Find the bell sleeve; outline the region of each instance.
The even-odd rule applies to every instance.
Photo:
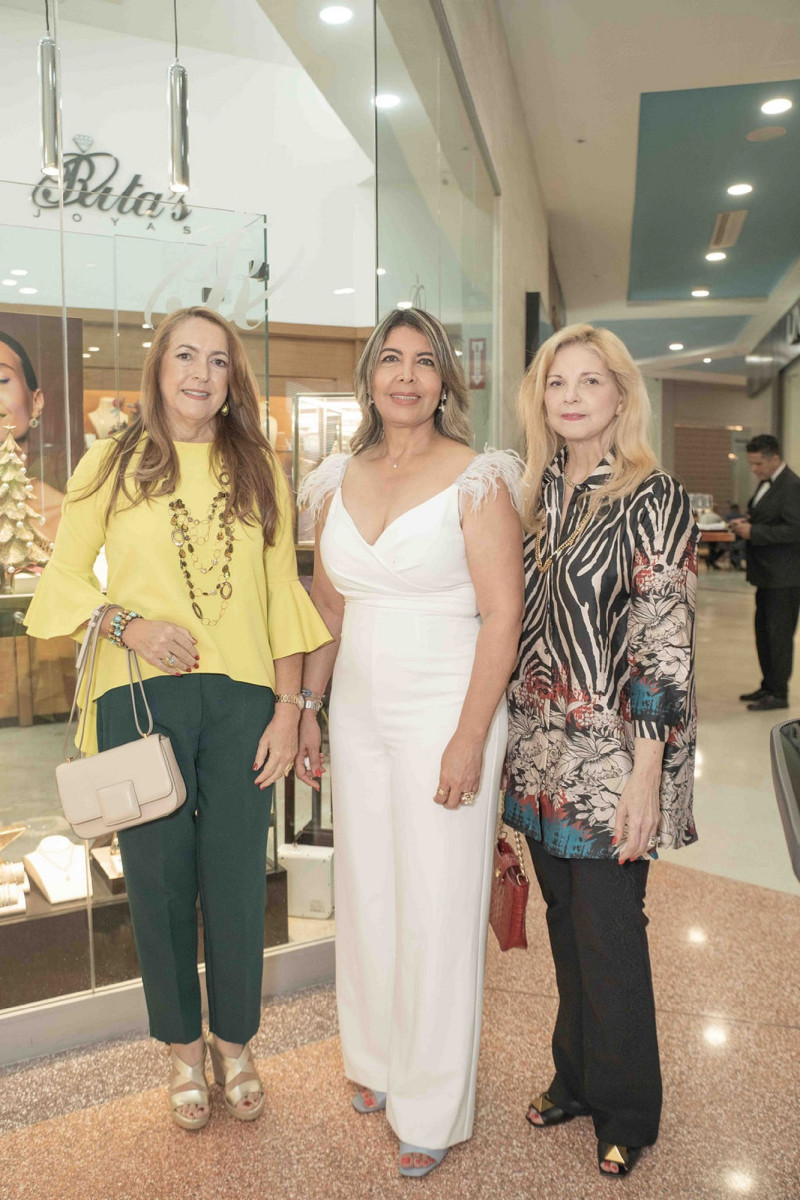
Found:
[[[674,729],[688,723],[694,700],[694,627],[698,533],[687,494],[679,483],[663,473],[650,482],[633,513],[635,543],[627,647],[630,676],[630,713],[635,737],[668,742]]]
[[[105,600],[93,569],[97,556],[105,541],[105,512],[108,496],[107,484],[89,496],[82,495],[96,479],[101,468],[104,455],[109,452],[113,443],[109,441],[97,441],[82,457],[68,482],[59,525],[51,558],[44,570],[24,620],[30,636],[46,639],[66,635],[80,639],[85,625],[95,608]]]
[[[292,502],[287,481],[280,464],[274,461],[272,466],[276,485],[276,496],[279,512],[274,544],[266,549],[264,558],[267,587],[267,612],[268,634],[273,660],[299,653],[308,653],[333,640],[331,635],[298,578],[294,539]]]

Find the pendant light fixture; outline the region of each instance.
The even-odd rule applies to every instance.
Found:
[[[168,100],[170,159],[169,167],[170,189],[175,193],[186,193],[190,186],[188,139],[188,73],[178,60],[177,0],[173,0],[175,52],[175,58],[169,69],[168,76]]]
[[[57,78],[57,49],[55,40],[50,30],[49,7],[49,0],[45,0],[46,33],[38,43],[38,67],[40,86],[40,144],[41,170],[43,175],[57,178],[59,174],[58,157],[58,101]]]

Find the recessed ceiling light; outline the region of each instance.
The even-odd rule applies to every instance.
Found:
[[[410,309],[414,306],[412,301],[399,301],[397,304],[397,308],[403,310]]]
[[[691,927],[688,931],[688,940],[694,944],[704,944],[707,940],[707,936],[704,930],[698,927]]]
[[[89,359],[91,356],[88,352],[84,352],[83,354],[83,358],[85,359]]]
[[[375,106],[380,109],[390,109],[396,107],[400,104],[400,98],[396,95],[391,93],[377,94],[374,99]]]
[[[2,279],[2,286],[17,286],[17,279]]]
[[[18,290],[20,294],[32,295],[37,293],[38,289],[31,287],[23,287]]]
[[[727,1040],[727,1032],[723,1027],[716,1025],[709,1025],[704,1031],[704,1038],[709,1044],[718,1046],[724,1044]]]
[[[150,348],[152,344],[152,342],[148,341],[146,341],[142,343],[142,347],[145,348]]]
[[[733,184],[727,188],[727,194],[736,196],[750,194],[753,190],[752,185],[745,183]]]
[[[89,346],[88,349],[91,352],[98,352],[101,348],[97,346]]]
[[[711,294],[708,289],[701,288],[697,288],[692,290],[691,295],[695,298],[703,298],[707,297]]]
[[[18,276],[26,276],[29,272],[25,269],[12,269],[10,272],[11,275]]]
[[[325,23],[332,25],[341,25],[350,21],[353,16],[353,12],[350,8],[340,5],[332,5],[322,9],[319,14],[321,20]]]
[[[710,262],[716,262],[725,260],[727,256],[723,251],[713,251],[705,255],[706,260]]]
[[[351,287],[346,287],[342,288],[334,289],[334,295],[347,295],[355,293],[355,289]]]
[[[787,98],[776,98],[766,102],[761,105],[761,112],[768,115],[780,114],[786,112],[792,108],[793,102]]]
[[[386,273],[386,269],[379,267],[375,273],[379,276],[384,276]]]
[[[143,323],[142,325],[142,329],[148,330],[152,328],[152,326],[148,323]]]
[[[684,349],[684,344],[678,342],[669,344],[669,349],[672,351],[680,351]]]
[[[713,361],[711,357],[704,357],[703,360],[702,360],[704,364],[709,364]]]
[[[750,142],[765,142],[777,139],[785,135],[787,131],[785,127],[780,125],[762,126],[750,132],[746,135],[746,139]]]

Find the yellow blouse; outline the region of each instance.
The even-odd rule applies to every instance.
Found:
[[[96,478],[111,442],[98,440],[83,456],[70,480],[52,556],[42,575],[25,620],[29,634],[42,639],[67,634],[80,640],[92,611],[104,600],[134,610],[144,618],[170,621],[186,628],[196,638],[200,672],[225,675],[236,681],[275,687],[274,659],[313,650],[332,638],[297,577],[289,487],[280,466],[273,460],[279,516],[274,545],[265,548],[260,524],[234,523],[234,549],[230,562],[231,596],[225,613],[216,625],[205,625],[196,617],[172,537],[170,500],[180,497],[193,517],[203,520],[220,485],[210,467],[211,443],[176,443],[181,475],[175,496],[166,495],[132,506],[122,497],[107,524],[105,518],[111,482],[85,499],[80,494]],[[99,645],[90,705],[106,692],[128,683],[126,654],[105,638]],[[103,597],[92,567],[104,544],[108,566],[107,597]],[[206,577],[189,561],[194,582],[208,591],[218,580],[223,558]],[[219,597],[198,597],[205,615],[215,620],[221,607]],[[219,527],[216,521],[209,542],[196,552],[203,566],[212,558],[211,543]],[[96,751],[94,712],[90,712],[87,752]],[[144,679],[163,673],[140,657],[139,661]]]

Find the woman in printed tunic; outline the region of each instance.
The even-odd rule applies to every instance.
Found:
[[[505,821],[526,835],[545,902],[560,1001],[553,1039],[555,1075],[547,1091],[529,1105],[530,1124],[543,1128],[582,1114],[593,1116],[601,1173],[624,1174],[659,1133],[661,1081],[644,907],[649,862],[657,845],[677,848],[697,840],[691,809],[696,725],[694,678],[694,612],[697,532],[686,490],[659,467],[648,439],[649,403],[642,376],[622,343],[609,331],[577,324],[560,331],[542,345],[522,384],[519,402],[527,439],[526,604],[519,663],[509,689],[509,740]]]

